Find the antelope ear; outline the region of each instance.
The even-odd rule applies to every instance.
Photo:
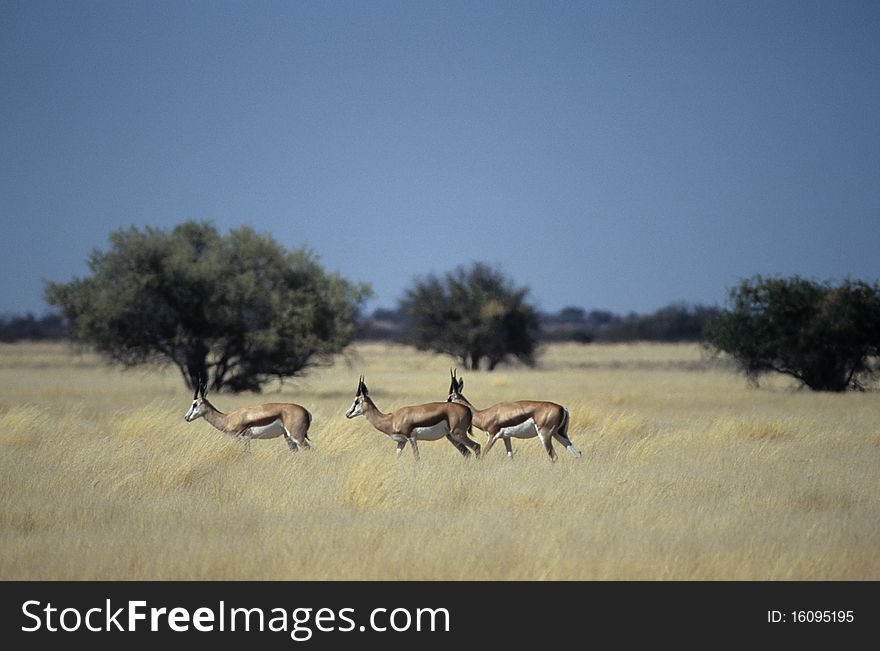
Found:
[[[463,379],[459,379],[458,382],[458,391],[461,392],[463,388],[464,384],[464,383]]]
[[[199,388],[200,393],[203,400],[206,396],[207,390],[208,387],[207,382],[201,382]]]

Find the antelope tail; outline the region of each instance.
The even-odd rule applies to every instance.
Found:
[[[563,421],[559,429],[559,434],[568,439],[569,415],[569,411],[563,406]]]

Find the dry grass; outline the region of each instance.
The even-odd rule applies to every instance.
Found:
[[[0,348],[0,579],[880,579],[880,502],[877,497],[880,456],[880,393],[824,395],[794,390],[782,380],[756,391],[728,369],[707,364],[695,346],[553,346],[535,371],[511,367],[492,374],[465,372],[467,394],[478,406],[506,398],[543,397],[568,405],[572,416],[571,436],[585,456],[577,461],[560,449],[560,462],[551,466],[537,441],[515,441],[516,459],[508,462],[501,446],[480,462],[463,460],[447,442],[423,443],[420,463],[409,452],[395,461],[393,444],[362,419],[344,419],[361,371],[381,409],[445,398],[450,360],[396,347],[363,344],[337,365],[268,392],[266,399],[300,401],[314,413],[313,453],[290,454],[282,440],[253,442],[250,453],[203,422],[183,422],[190,397],[171,370],[116,371],[62,346],[26,344]],[[218,395],[215,403],[227,410],[261,398]]]

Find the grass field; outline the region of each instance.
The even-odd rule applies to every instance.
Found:
[[[201,420],[188,424],[183,419],[191,398],[175,370],[158,369],[119,371],[61,345],[16,344],[0,348],[0,579],[880,579],[880,392],[828,395],[796,390],[782,379],[755,390],[729,368],[706,363],[698,347],[688,345],[552,346],[546,350],[537,369],[509,368],[490,373],[464,372],[466,394],[479,407],[506,398],[542,398],[560,402],[571,410],[571,438],[585,455],[576,460],[557,446],[560,461],[551,465],[537,439],[514,442],[516,457],[508,461],[500,444],[483,461],[463,460],[448,442],[422,443],[419,463],[408,450],[396,461],[394,444],[363,419],[344,419],[362,371],[381,410],[447,397],[449,359],[395,346],[361,345],[336,364],[258,396],[213,395],[221,411],[261,401],[295,401],[313,411],[313,452],[291,454],[282,439],[254,442],[250,452]]]

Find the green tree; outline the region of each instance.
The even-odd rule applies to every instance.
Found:
[[[92,275],[65,283],[47,283],[46,300],[59,308],[72,325],[74,336],[114,361],[127,367],[150,362],[170,362],[176,365],[192,389],[202,377],[214,390],[257,391],[268,379],[294,376],[311,365],[327,360],[351,341],[360,305],[369,293],[369,286],[352,284],[335,273],[325,273],[314,255],[305,249],[289,251],[271,238],[244,226],[222,236],[210,223],[189,221],[167,232],[156,228],[118,230],[111,234],[109,251],[93,250],[87,263]]]
[[[516,287],[501,272],[481,263],[474,263],[468,268],[461,266],[441,278],[432,274],[416,281],[406,292],[400,303],[401,310],[406,314],[409,339],[420,349],[449,354],[458,357],[464,366],[477,370],[485,358],[490,371],[510,356],[533,365],[538,331],[538,322],[535,310],[526,300],[529,289]]]
[[[761,374],[772,371],[793,376],[814,391],[842,391],[848,388],[862,388],[862,381],[878,371],[877,356],[880,351],[880,287],[853,279],[834,286],[796,277],[767,279],[757,276],[744,281],[730,292],[730,307],[719,315],[707,330],[707,341],[713,349],[730,354],[751,380],[756,381]]]

